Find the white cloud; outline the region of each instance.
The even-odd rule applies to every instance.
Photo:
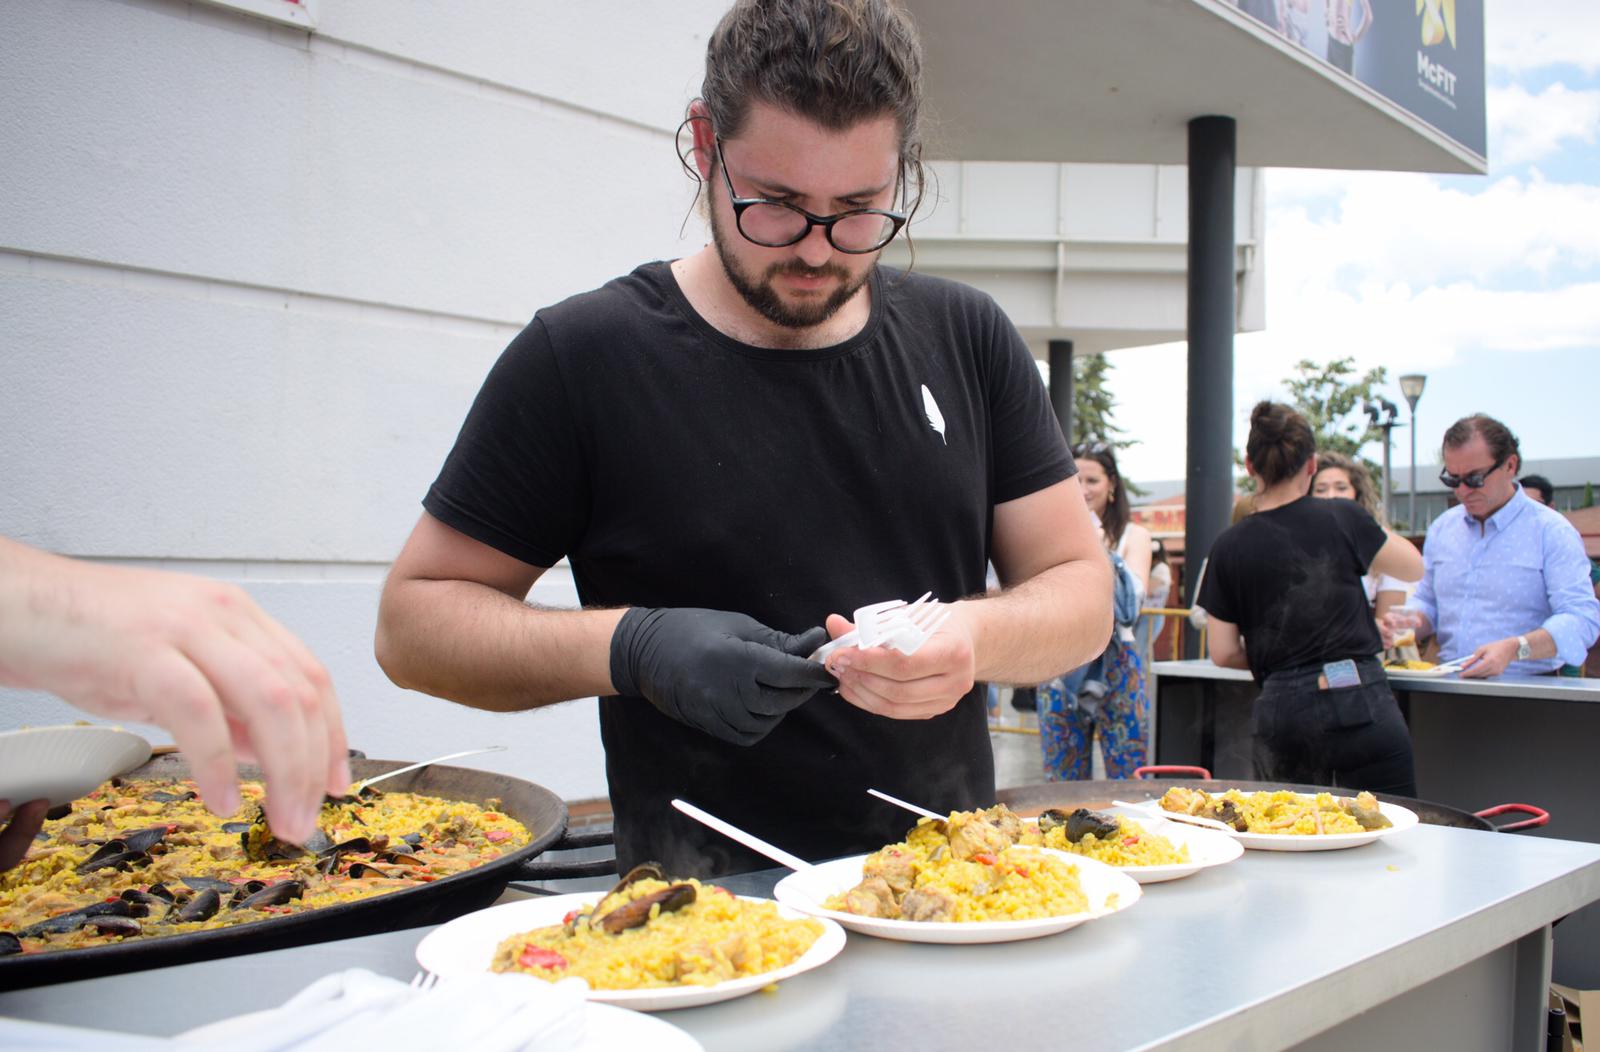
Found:
[[[1486,100],[1490,158],[1496,167],[1522,164],[1547,158],[1570,142],[1595,144],[1600,128],[1600,90],[1571,90],[1561,83],[1555,83],[1535,95],[1518,85],[1488,90]]]
[[[1590,73],[1600,69],[1600,51],[1594,44],[1600,37],[1600,5],[1593,0],[1493,0],[1486,7],[1486,60],[1491,68],[1518,74],[1558,64],[1574,65]]]

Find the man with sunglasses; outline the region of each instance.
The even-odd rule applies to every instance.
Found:
[[[1425,572],[1411,603],[1412,612],[1393,615],[1385,626],[1386,645],[1396,629],[1415,626],[1419,640],[1437,629],[1442,663],[1471,657],[1461,676],[1479,679],[1504,673],[1551,674],[1565,664],[1581,665],[1600,632],[1600,606],[1589,584],[1589,565],[1578,532],[1563,516],[1528,495],[1516,482],[1521,463],[1516,437],[1499,421],[1481,414],[1460,419],[1444,433],[1442,480],[1459,502],[1430,525],[1424,548]]]
[[[681,796],[802,857],[820,859],[870,850],[904,836],[907,816],[865,794],[871,786],[941,811],[992,805],[995,774],[980,681],[1039,683],[1100,653],[1110,632],[1110,574],[1032,355],[990,298],[953,282],[879,267],[879,251],[904,228],[921,197],[921,52],[911,22],[892,0],[740,0],[710,36],[702,94],[687,109],[685,163],[704,191],[712,243],[681,260],[647,264],[602,288],[541,311],[505,352],[485,383],[384,591],[377,642],[378,660],[396,683],[477,707],[510,712],[597,694],[620,868],[653,858],[677,875],[708,876],[771,864],[675,812],[670,800]],[[930,590],[953,615],[914,653],[845,647],[820,664],[807,655],[851,627],[841,613]],[[584,609],[543,611],[523,604],[532,583],[561,557],[569,559]],[[1006,590],[984,597],[990,559]]]

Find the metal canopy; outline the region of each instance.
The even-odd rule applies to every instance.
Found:
[[[907,0],[926,49],[927,105],[935,122],[927,130],[929,157],[968,160],[1185,164],[1189,119],[1221,114],[1237,120],[1237,163],[1242,166],[1485,173],[1485,160],[1352,78],[1343,75],[1220,0]]]

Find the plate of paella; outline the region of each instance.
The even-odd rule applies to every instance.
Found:
[[[1404,832],[1418,825],[1418,814],[1400,805],[1378,800],[1370,793],[1360,792],[1351,798],[1324,791],[1316,794],[1277,790],[1251,792],[1229,789],[1217,795],[1184,787],[1173,787],[1153,807],[1152,815],[1187,814],[1218,821],[1232,828],[1224,834],[1233,837],[1245,849],[1277,851],[1326,851],[1360,846]]]
[[[1080,807],[1069,813],[1049,808],[1034,819],[1024,821],[1022,841],[1079,855],[1114,866],[1141,884],[1158,883],[1190,876],[1207,868],[1227,864],[1242,856],[1244,848],[1236,839],[1223,834],[1142,814],[1138,817],[1113,812],[1099,812]]]
[[[68,725],[17,729],[0,733],[0,800],[8,800],[15,806],[37,799],[46,799],[52,807],[59,807],[91,791],[114,776],[138,767],[151,757],[151,745],[142,737],[119,727],[80,723]]]
[[[430,933],[417,945],[416,958],[420,967],[445,979],[487,971],[518,972],[551,981],[577,977],[588,982],[590,1000],[644,1012],[699,1006],[743,996],[825,964],[845,946],[845,931],[834,921],[810,916],[769,900],[736,896],[721,887],[691,879],[670,881],[655,867],[638,867],[609,892],[567,894],[503,904],[458,917]]]
[[[983,811],[952,813],[947,820],[924,818],[900,841],[872,853],[813,866],[782,879],[773,892],[779,902],[861,933],[894,940],[948,944],[1016,941],[1054,934],[1131,907],[1142,894],[1139,884],[1120,870],[1085,856],[1018,842],[1023,824],[1009,810],[999,807]]]

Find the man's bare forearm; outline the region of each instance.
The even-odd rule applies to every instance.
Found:
[[[571,699],[612,693],[609,667],[610,639],[624,610],[555,610],[532,607],[485,585],[467,581],[412,579],[389,582],[381,604],[376,648],[379,664],[397,685],[489,711],[517,711]]]
[[[1050,568],[1002,593],[962,602],[963,612],[972,627],[977,680],[1021,684],[1042,682],[1085,663],[1101,653],[1109,640],[1112,624],[1112,580],[1109,560],[1097,558],[1067,562]]]

